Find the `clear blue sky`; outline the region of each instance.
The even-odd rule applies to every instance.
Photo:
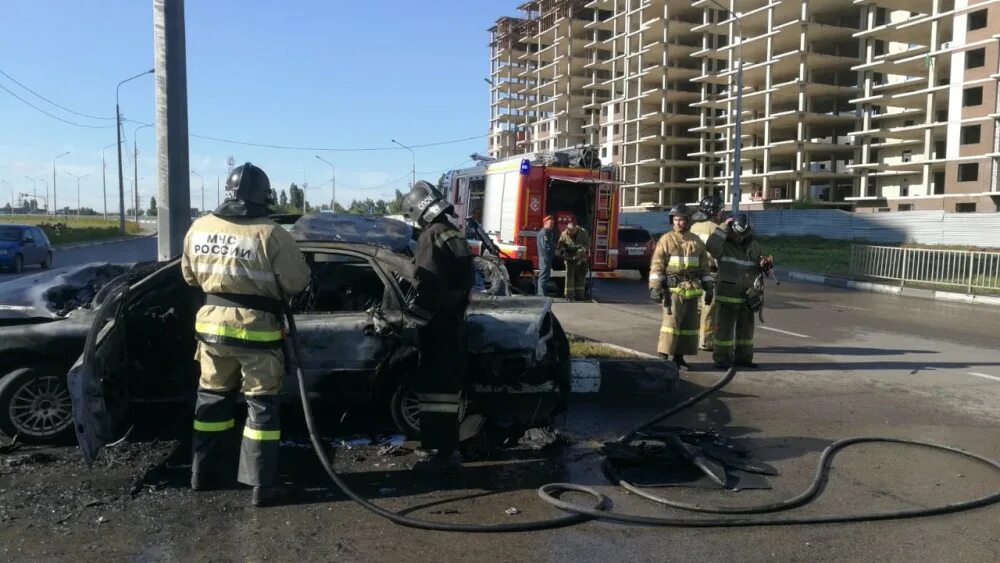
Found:
[[[186,0],[189,129],[191,133],[266,144],[320,147],[386,147],[394,137],[406,144],[422,144],[482,135],[480,139],[416,150],[417,177],[436,181],[442,170],[469,164],[468,154],[486,151],[489,57],[487,28],[501,15],[516,15],[515,0],[462,0],[349,2],[325,0]],[[4,0],[0,16],[0,70],[47,98],[78,112],[98,116],[113,116],[116,83],[152,67],[152,0]],[[83,205],[101,210],[101,148],[115,142],[114,121],[89,119],[52,107],[0,74],[0,85],[44,110],[79,124],[111,126],[100,130],[76,127],[43,115],[0,89],[0,178],[13,182],[16,191],[32,192],[26,175],[36,179],[40,194],[51,180],[53,156],[68,150],[72,153],[58,161],[59,207],[76,206],[76,181],[62,171],[91,175],[81,181]],[[310,202],[330,201],[330,167],[314,158],[315,151],[254,148],[191,138],[190,166],[205,177],[207,207],[214,207],[216,178],[225,176],[227,156],[263,166],[277,189],[308,180]],[[375,152],[319,152],[337,166],[337,201],[344,204],[355,198],[386,197],[407,186],[411,154],[400,149]],[[135,80],[121,87],[121,106],[126,118],[149,123],[155,120],[152,76]],[[152,127],[138,132],[140,192],[144,208],[156,193],[155,140]],[[114,147],[107,150],[109,187],[117,186]],[[192,206],[200,207],[200,179],[191,176]],[[0,186],[0,206],[11,197],[7,183]],[[129,149],[137,125],[124,127]],[[109,209],[117,208],[116,199],[109,196]]]

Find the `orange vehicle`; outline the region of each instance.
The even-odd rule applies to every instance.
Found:
[[[618,250],[617,239],[620,202],[612,168],[601,166],[594,150],[588,148],[520,155],[445,174],[445,192],[462,221],[474,219],[500,251],[512,280],[535,277],[538,265],[536,236],[546,215],[554,215],[560,233],[571,216],[591,234],[590,265],[593,278],[639,278],[639,272],[618,270]],[[565,277],[565,272],[557,258],[552,278]],[[481,243],[468,233],[473,253],[481,252]]]

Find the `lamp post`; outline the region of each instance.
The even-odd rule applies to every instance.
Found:
[[[58,212],[57,198],[56,165],[56,160],[57,160],[70,154],[70,150],[65,152],[53,158],[53,170],[52,175],[53,179],[52,186],[53,214]],[[48,192],[46,195],[46,200],[48,200]]]
[[[741,22],[738,15],[726,8],[716,0],[708,0],[728,15],[736,25],[739,37],[739,42],[737,46],[737,57],[738,61],[736,83],[736,111],[733,154],[733,175],[731,191],[731,198],[732,214],[738,212],[741,195],[741,190],[740,186],[742,167],[741,163],[742,119],[743,77],[743,63],[742,50],[743,34]]]
[[[81,202],[80,179],[88,177],[93,173],[89,173],[82,175],[77,175],[70,172],[66,172],[66,174],[76,179],[77,181],[77,196],[78,194],[77,217],[79,218],[81,214]]]
[[[331,182],[332,186],[331,193],[331,213],[335,212],[336,201],[335,198],[336,189],[335,178],[335,166],[330,162],[318,155],[313,155],[318,159],[327,164],[331,167]]]
[[[200,210],[203,215],[205,212],[204,189],[204,177],[199,173],[191,169],[190,174],[198,176],[201,182],[201,206]]]
[[[103,203],[103,216],[106,221],[107,219],[107,208],[106,185],[106,162],[105,153],[106,149],[115,146],[115,144],[110,144],[102,149],[102,181]]]
[[[406,149],[410,152],[411,156],[411,178],[412,176],[411,185],[411,189],[415,182],[415,157],[414,152],[411,147],[405,145],[394,139],[391,139],[391,143],[392,142]]]
[[[121,233],[125,235],[124,181],[123,176],[121,145],[121,136],[122,132],[119,96],[121,86],[130,81],[155,72],[155,68],[147,71],[121,81],[116,88],[116,119],[118,171],[119,181],[119,228]]]

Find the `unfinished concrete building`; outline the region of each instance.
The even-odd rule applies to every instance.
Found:
[[[587,45],[592,42],[592,32],[585,27],[594,17],[585,0],[538,0],[522,4],[519,8],[525,16],[521,18],[500,18],[491,30],[491,127],[490,156],[501,158],[519,153],[552,150],[587,144],[590,134],[583,128],[590,120],[588,113],[597,111],[584,108],[592,103],[594,95],[583,88],[591,80],[585,67],[588,57]]]
[[[730,202],[737,87],[737,62],[743,57],[742,155],[741,206],[750,209],[787,206],[790,202],[807,200],[821,204],[850,207],[845,200],[854,194],[855,177],[849,168],[855,149],[849,134],[853,131],[856,112],[851,100],[857,96],[857,77],[852,68],[860,63],[859,42],[852,36],[860,30],[860,12],[852,0],[806,0],[802,1],[728,0],[699,0],[692,4],[703,9],[703,23],[695,29],[703,33],[704,48],[693,55],[702,60],[702,74],[693,80],[701,86],[701,101],[693,105],[701,110],[701,122],[693,131],[702,135],[699,150],[692,155],[701,159],[696,180],[702,194],[718,192]]]
[[[897,211],[931,209],[965,212],[998,211],[998,107],[998,44],[1000,28],[1000,2],[989,0],[858,0],[864,29],[856,34],[862,45],[864,61],[856,67],[862,90],[859,99],[860,119],[855,136],[861,149],[856,163],[852,167],[859,175],[859,192],[852,198],[858,211]]]

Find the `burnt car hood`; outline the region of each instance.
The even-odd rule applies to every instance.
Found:
[[[132,265],[100,262],[56,270],[19,278],[0,284],[0,325],[28,324],[62,319],[79,308],[88,306],[101,289],[114,279],[128,272]]]
[[[512,296],[497,297],[480,294],[474,294],[467,311],[469,352],[476,354],[515,351],[534,351],[534,356],[537,361],[544,356],[546,343],[538,336],[547,332],[542,330],[551,310],[551,300],[547,298]]]
[[[384,217],[343,214],[322,213],[303,216],[296,221],[289,231],[296,240],[312,242],[330,242],[359,244],[387,248],[396,252],[407,252],[413,237],[413,229],[404,222]]]

